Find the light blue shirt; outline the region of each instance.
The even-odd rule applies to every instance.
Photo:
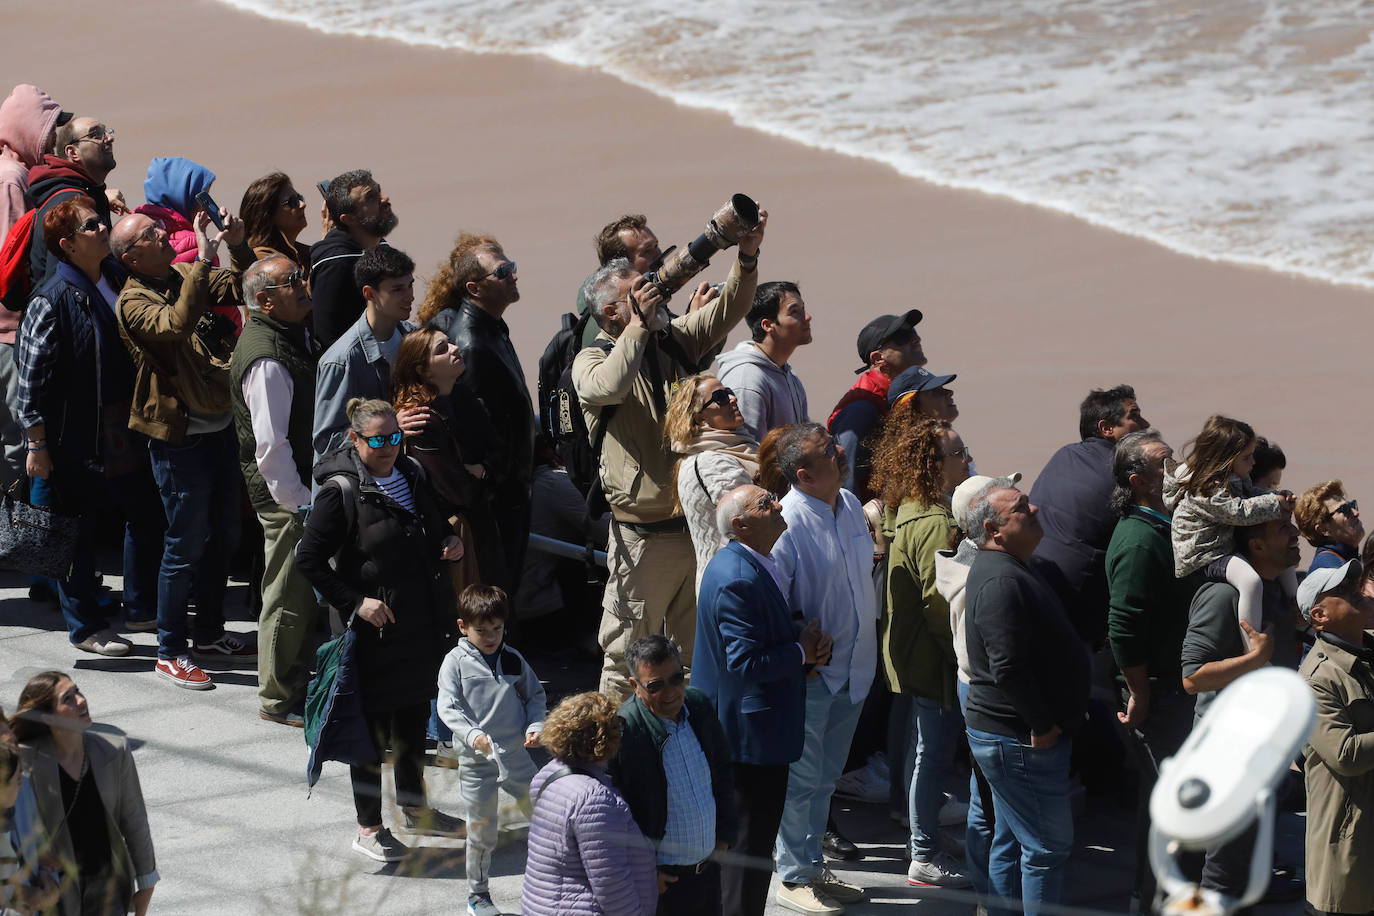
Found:
[[[694,865],[704,860],[713,852],[715,844],[715,806],[710,768],[688,719],[685,706],[677,723],[659,717],[668,734],[668,738],[660,751],[667,785],[667,817],[664,835],[657,852],[657,863],[661,865]]]
[[[789,526],[771,550],[784,586],[783,592],[791,609],[808,620],[815,619],[834,641],[830,663],[817,669],[830,692],[835,695],[848,681],[850,699],[857,704],[865,699],[876,672],[878,602],[872,575],[873,544],[858,497],[841,489],[834,512],[826,503],[793,487],[782,500],[783,514]]]

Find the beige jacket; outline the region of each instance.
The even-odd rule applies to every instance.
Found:
[[[615,519],[635,523],[655,523],[681,514],[676,507],[673,468],[677,460],[665,440],[664,417],[654,403],[650,374],[644,360],[652,335],[642,328],[629,328],[620,334],[609,354],[596,347],[583,348],[573,363],[572,380],[583,409],[590,437],[597,437],[602,407],[619,405],[611,420],[600,457],[600,480]],[[757,282],[757,270],[743,271],[737,259],[717,299],[696,312],[673,319],[668,331],[689,357],[696,360],[722,340],[744,318],[752,303]],[[687,370],[655,347],[664,388],[663,402],[670,402],[678,380],[687,375]],[[612,339],[603,331],[599,339]]]
[[[1307,798],[1306,841],[1306,898],[1313,908],[1327,912],[1366,913],[1374,909],[1374,670],[1345,649],[1325,640],[1318,640],[1299,669],[1314,690],[1318,711],[1317,722],[1304,751]]]
[[[196,332],[197,322],[216,305],[241,304],[240,275],[254,260],[253,250],[244,244],[230,248],[233,269],[212,268],[200,261],[175,265],[166,284],[151,284],[131,274],[118,298],[116,313],[120,334],[135,363],[136,372],[129,428],[174,445],[184,440],[190,410],[205,415],[228,413],[232,408],[229,390],[229,362],[236,337],[232,334],[212,350]]]
[[[135,890],[153,886],[158,880],[153,844],[136,767],[130,751],[123,737],[87,731],[84,736],[84,749],[89,761],[89,778],[94,777],[106,814],[107,833],[111,842],[116,895],[106,913],[124,913]],[[21,744],[24,778],[32,787],[36,798],[39,820],[50,844],[64,863],[74,862],[74,847],[66,825],[56,749],[49,735]],[[79,889],[74,882],[67,882],[58,907],[59,916],[82,916]]]

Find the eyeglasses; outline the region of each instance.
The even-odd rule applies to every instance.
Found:
[[[665,678],[657,678],[642,685],[647,692],[651,695],[655,695],[666,687],[678,687],[684,684],[687,676],[683,670],[680,670]]]
[[[824,459],[828,460],[836,458],[838,453],[838,445],[832,437],[822,451],[821,455]]]
[[[158,231],[165,231],[165,225],[159,220],[154,220],[152,225],[146,228],[135,237],[135,242],[151,242],[155,240]]]
[[[516,273],[517,267],[515,261],[506,261],[491,272],[483,276],[481,279],[494,278],[504,281]]]
[[[735,397],[735,392],[730,388],[726,387],[722,387],[714,391],[711,396],[704,401],[701,408],[703,411],[711,406],[716,405],[723,407],[728,407],[730,398]]]
[[[969,460],[972,458],[970,450],[966,445],[957,451],[943,455],[946,458],[957,458],[963,460]]]
[[[270,289],[290,287],[301,287],[305,286],[305,278],[303,272],[299,268],[290,274],[283,283],[266,285],[263,289]]]
[[[361,437],[367,444],[371,448],[376,449],[388,446],[399,446],[403,440],[404,436],[403,432],[398,430],[392,433],[388,434]]]
[[[1328,516],[1333,518],[1337,515],[1344,514],[1348,519],[1354,513],[1358,513],[1359,509],[1357,500],[1352,499],[1335,508],[1328,513]]]
[[[113,140],[115,136],[115,130],[104,125],[98,125],[87,134],[70,141],[70,145],[74,145],[84,141],[89,141],[99,143],[104,142],[106,139]]]
[[[103,224],[97,216],[92,216],[76,227],[70,235],[63,237],[69,239],[82,232],[89,233],[97,232]]]
[[[295,208],[304,204],[305,198],[301,193],[297,192],[292,195],[279,201],[277,206],[284,208]]]

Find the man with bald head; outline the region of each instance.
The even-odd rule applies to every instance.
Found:
[[[192,659],[192,651],[201,659],[224,661],[254,659],[257,650],[224,631],[223,606],[229,560],[237,540],[239,488],[238,447],[232,427],[229,363],[235,342],[233,322],[215,309],[237,309],[240,303],[239,274],[255,261],[252,249],[245,243],[243,222],[221,210],[226,229],[215,231],[206,213],[196,215],[197,260],[174,265],[167,230],[144,214],[130,214],[116,224],[110,238],[111,252],[130,273],[115,308],[119,332],[135,363],[135,385],[128,426],[150,437],[150,458],[168,522],[158,584],[158,675],[183,688],[208,689],[213,683]],[[233,269],[213,268],[212,263],[221,241],[229,241]],[[186,606],[195,587],[196,613],[188,651]]]
[[[728,543],[710,561],[703,576],[698,609],[692,685],[703,692],[714,704],[730,749],[739,824],[734,852],[757,858],[771,858],[784,804],[790,764],[801,756],[804,732],[806,671],[829,660],[831,639],[814,624],[799,632],[779,584],[779,573],[770,552],[787,526],[779,500],[761,487],[746,484],[727,493],[717,506],[717,527]],[[771,874],[757,868],[728,864],[720,871],[725,915],[764,913]]]
[[[314,650],[310,639],[316,608],[312,587],[294,563],[294,552],[303,532],[303,507],[310,504],[314,397],[319,348],[307,329],[312,304],[301,268],[286,257],[277,255],[256,262],[245,272],[242,287],[249,318],[229,364],[239,466],[265,537],[265,561],[261,585],[262,609],[259,621],[259,718],[296,727],[303,726],[304,699]]]
[[[965,513],[966,532],[978,547],[966,584],[965,633],[971,677],[965,717],[971,752],[992,788],[996,826],[988,868],[990,893],[995,897],[1024,899],[1027,912],[1038,912],[1040,903],[1062,902],[1066,865],[1072,848],[1073,826],[1069,792],[1071,741],[1086,716],[1090,679],[1090,659],[1054,589],[1028,564],[1043,535],[1037,508],[1006,478],[998,478],[974,494]]]

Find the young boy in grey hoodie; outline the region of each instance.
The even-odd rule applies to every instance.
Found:
[[[538,678],[520,653],[504,644],[504,627],[510,611],[507,594],[499,587],[475,585],[465,589],[458,599],[459,627],[464,636],[443,662],[438,679],[438,713],[452,732],[460,761],[459,774],[461,794],[467,809],[466,868],[469,887],[468,916],[496,916],[499,912],[490,899],[488,880],[492,852],[498,839],[497,798],[500,787],[514,795],[527,815],[530,811],[528,792],[536,769],[526,748],[538,746],[546,710],[546,696]]]

